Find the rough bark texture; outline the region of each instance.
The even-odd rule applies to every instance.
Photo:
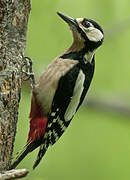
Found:
[[[18,110],[20,98],[21,85],[22,79],[22,71],[24,51],[26,41],[26,37],[28,18],[30,10],[30,0],[0,0],[0,171],[7,170],[11,161],[12,154],[13,150],[13,146],[16,132],[16,128],[18,116]]]

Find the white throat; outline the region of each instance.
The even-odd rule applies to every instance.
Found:
[[[95,53],[95,51],[91,52],[89,52],[84,55],[85,63],[90,62],[90,64],[92,60]]]

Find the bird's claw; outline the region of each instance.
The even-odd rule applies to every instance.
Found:
[[[23,81],[27,81],[30,80],[31,87],[34,88],[35,84],[35,80],[34,75],[32,68],[32,60],[28,57],[23,57],[23,61],[22,72],[22,79]]]

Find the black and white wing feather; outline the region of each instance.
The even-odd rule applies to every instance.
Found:
[[[93,63],[89,63],[85,64],[79,63],[76,65],[70,70],[60,79],[57,90],[54,97],[52,105],[51,111],[48,122],[47,129],[49,141],[49,145],[52,145],[59,139],[70,123],[74,115],[82,103],[90,85],[93,76],[94,70],[94,58],[92,62]]]
[[[94,57],[92,63],[87,62],[89,63],[85,64],[81,62],[77,64],[71,69],[63,76],[59,79],[58,87],[55,93],[52,103],[51,112],[49,113],[47,126],[45,136],[44,134],[43,142],[40,147],[40,149],[36,160],[33,167],[34,168],[37,166],[45,153],[49,145],[53,145],[61,136],[64,132],[70,123],[74,115],[82,103],[90,85],[93,76],[94,70]]]

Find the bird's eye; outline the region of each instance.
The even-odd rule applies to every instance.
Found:
[[[88,28],[92,25],[87,21],[83,21],[82,24],[85,28]]]

